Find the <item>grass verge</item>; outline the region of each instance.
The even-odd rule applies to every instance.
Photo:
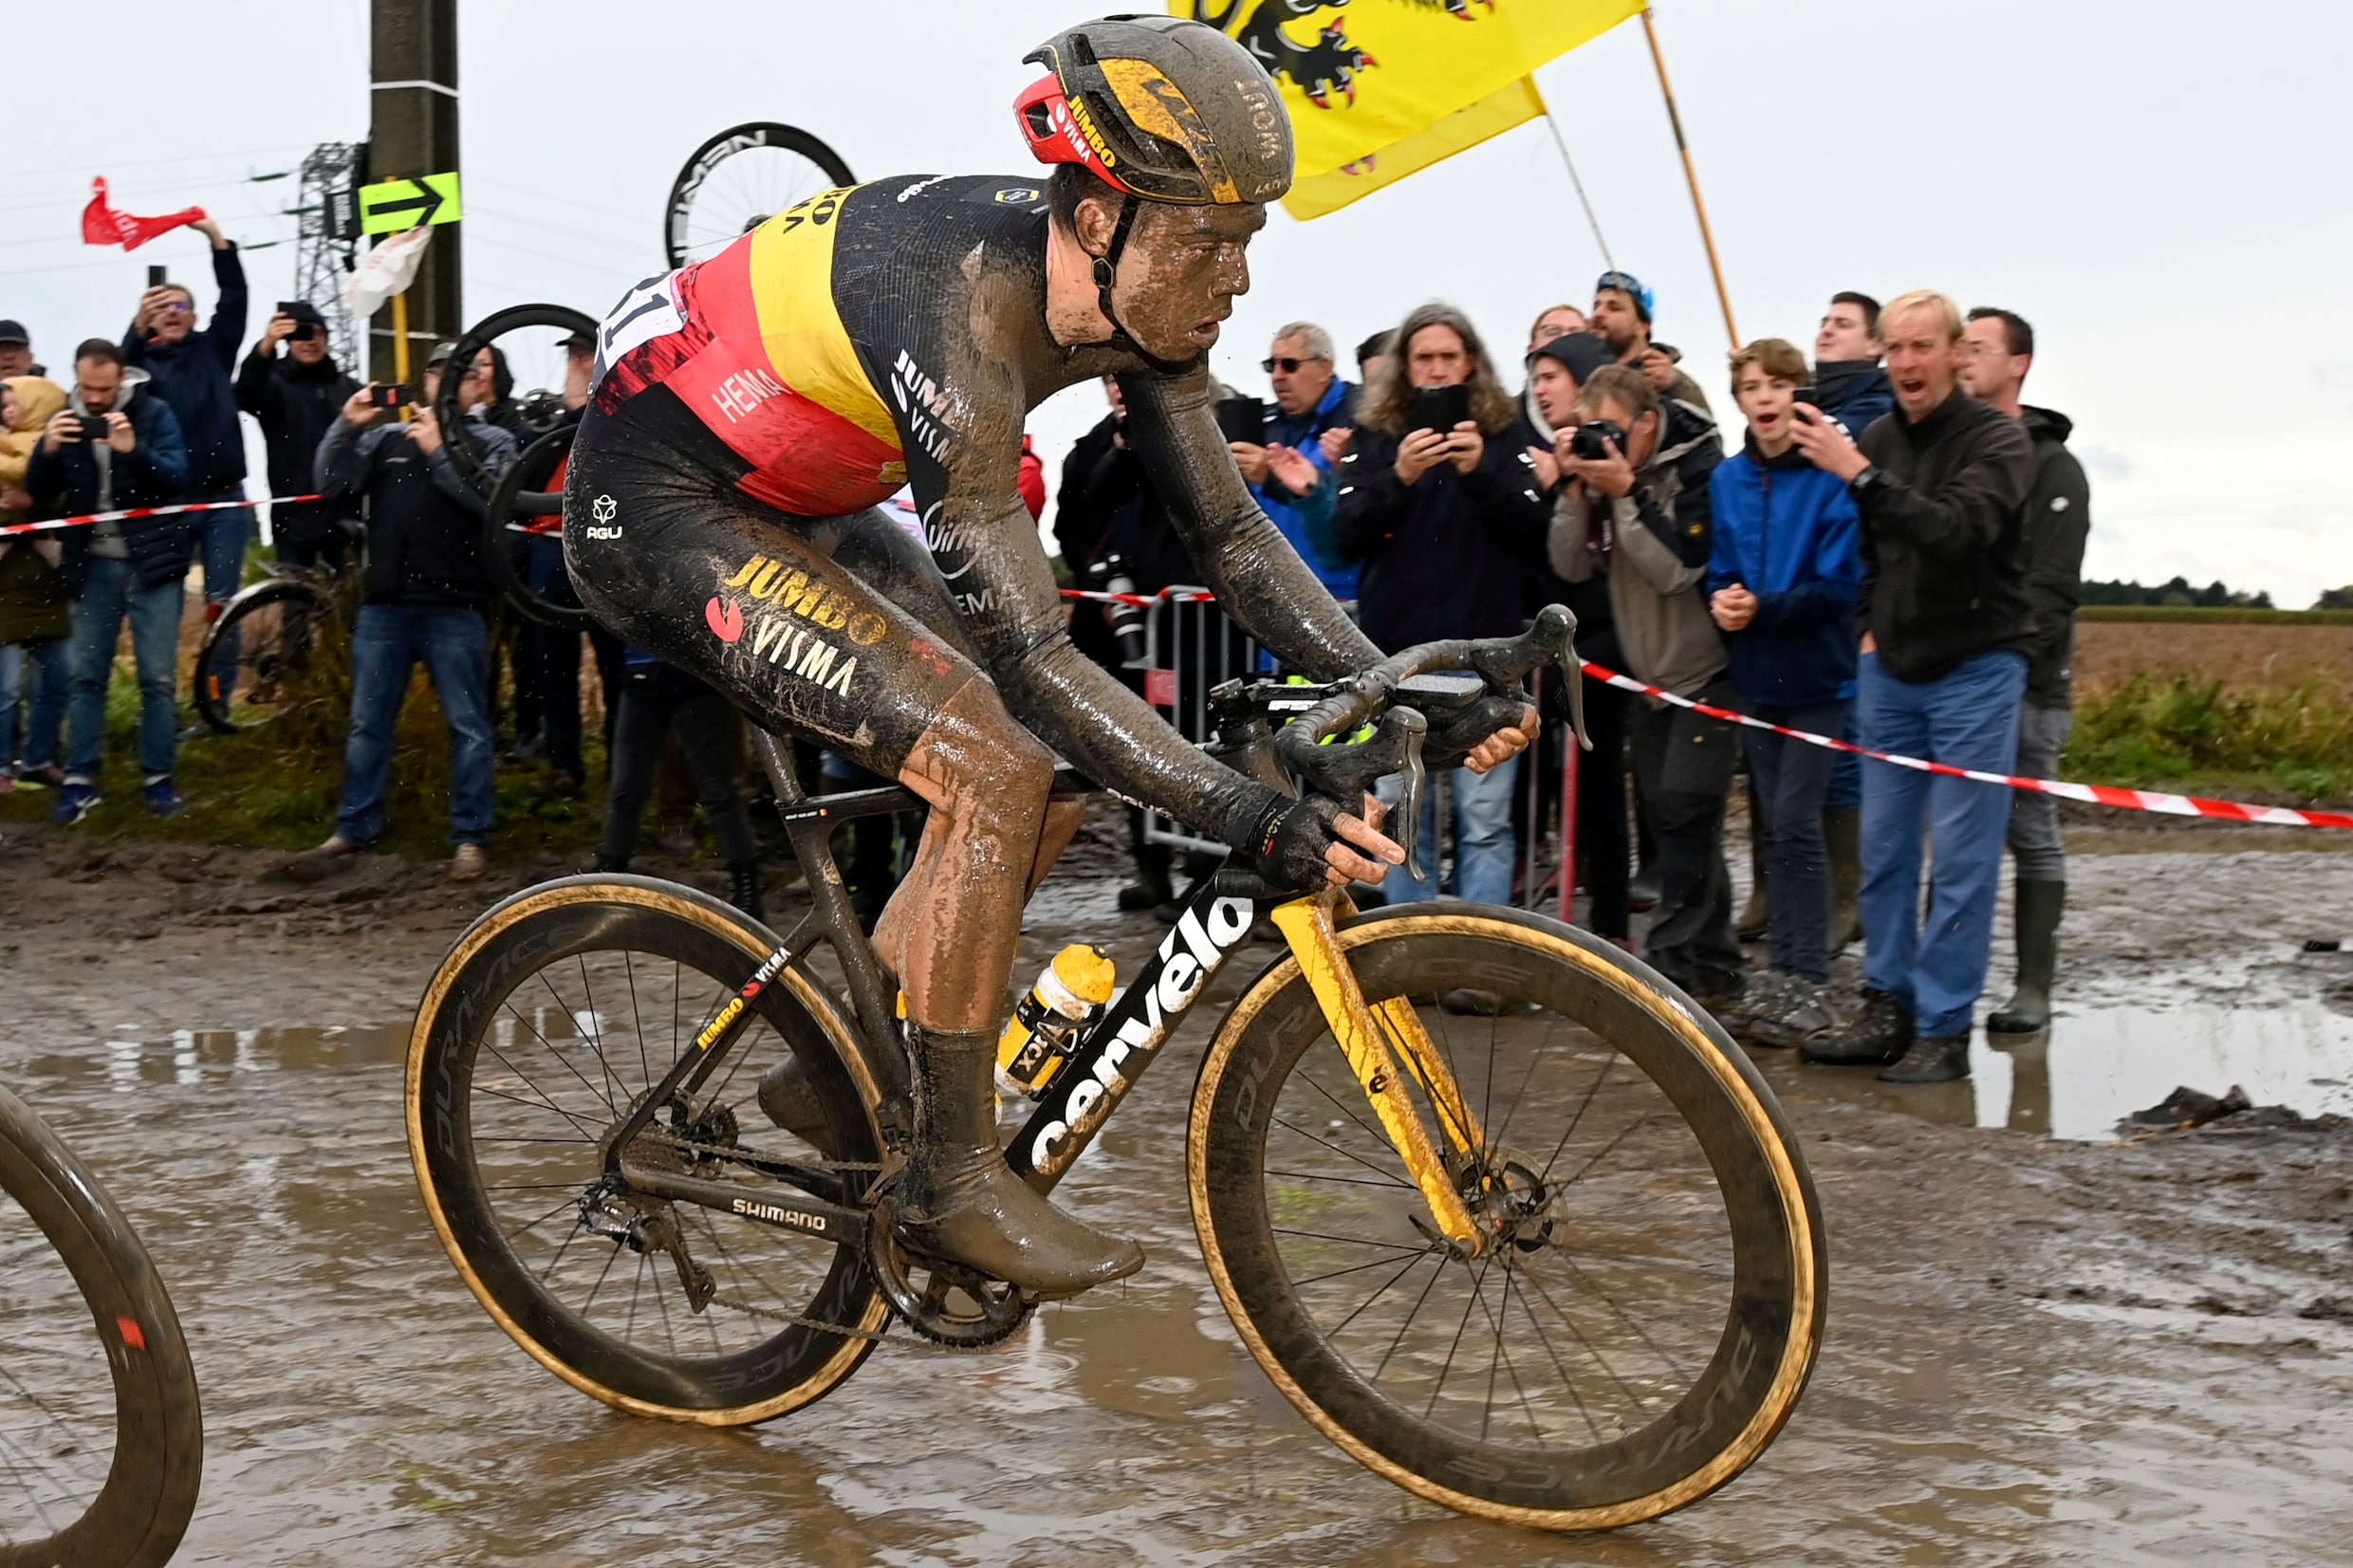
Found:
[[[2336,684],[2314,681],[2286,686],[2231,686],[2218,679],[2184,673],[2162,677],[2137,674],[2113,687],[2079,693],[2074,734],[2063,759],[2063,774],[2069,780],[2294,804],[2339,803],[2353,794],[2353,699]]]

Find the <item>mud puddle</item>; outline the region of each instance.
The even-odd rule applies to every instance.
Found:
[[[2073,1141],[2106,1142],[2133,1134],[2119,1124],[2133,1112],[2158,1104],[2180,1085],[2216,1096],[2240,1086],[2255,1106],[2283,1106],[2305,1116],[2353,1116],[2353,1019],[2317,1005],[2274,1005],[2256,1009],[2201,1005],[2175,1008],[2087,1007],[2062,1012],[2047,1035],[1993,1042],[1981,1032],[1971,1043],[1971,1079],[1952,1084],[1904,1086],[1880,1083],[1869,1070],[1804,1067],[1788,1052],[1757,1051],[1753,1057],[1786,1104],[1840,1098],[1957,1127],[2004,1128]]]

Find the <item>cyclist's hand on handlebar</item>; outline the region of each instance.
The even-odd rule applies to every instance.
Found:
[[[1362,814],[1341,814],[1333,824],[1341,839],[1330,844],[1325,852],[1328,883],[1336,887],[1352,881],[1381,882],[1388,866],[1403,862],[1403,847],[1380,831],[1387,808],[1374,794],[1364,793]]]
[[[1306,892],[1352,880],[1380,881],[1387,866],[1403,860],[1403,849],[1378,831],[1382,807],[1368,794],[1362,816],[1346,812],[1338,802],[1313,795],[1299,800],[1277,796],[1251,817],[1237,848],[1250,858],[1258,875],[1271,885]]]
[[[1540,728],[1538,711],[1534,707],[1523,705],[1518,721],[1494,729],[1466,753],[1462,764],[1475,773],[1483,774],[1526,748],[1532,741]]]

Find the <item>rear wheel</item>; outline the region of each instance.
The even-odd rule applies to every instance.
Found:
[[[1433,1135],[1456,1119],[1470,1147],[1448,1169],[1490,1241],[1475,1258],[1447,1244],[1376,1117],[1292,957],[1277,962],[1244,993],[1208,1051],[1193,1104],[1188,1175],[1197,1231],[1215,1284],[1252,1355],[1301,1412],[1357,1459],[1407,1489],[1473,1515],[1546,1529],[1606,1528],[1658,1516],[1706,1495],[1752,1463],[1791,1413],[1812,1366],[1825,1319],[1825,1241],[1810,1179],[1768,1089],[1731,1042],[1664,981],[1614,950],[1543,917],[1486,909],[1374,914],[1340,936],[1368,1003],[1408,1009],[1459,1089],[1461,1109],[1450,1119],[1393,1027],[1390,1043]],[[1507,998],[1501,1017],[1467,1019],[1443,1014],[1435,997],[1467,986]]]
[[[565,879],[523,892],[480,917],[441,964],[420,1006],[408,1055],[407,1109],[411,1152],[427,1208],[454,1265],[497,1323],[544,1366],[598,1400],[639,1413],[713,1426],[771,1419],[824,1395],[864,1360],[889,1314],[860,1249],[700,1206],[636,1194],[603,1173],[603,1144],[772,951],[777,939],[723,904],[673,883],[616,877]],[[656,1112],[632,1155],[686,1175],[740,1186],[750,1203],[778,1192],[777,1170],[798,1171],[804,1190],[831,1202],[859,1203],[879,1175],[878,1098],[856,1040],[828,999],[796,968],[787,968],[751,1003],[750,1018],[702,1080]],[[770,1125],[755,1099],[762,1075],[787,1054],[798,1058],[823,1109],[825,1156],[812,1143]]]
[[[325,596],[306,582],[284,580],[257,583],[234,596],[208,630],[197,655],[194,686],[198,715],[215,731],[229,733],[254,727],[279,716],[324,669],[315,658],[323,623],[328,619]]]
[[[0,1089],[0,1568],[153,1568],[170,1559],[194,1512],[202,1467],[201,1419],[194,1373],[172,1302],[128,1222],[73,1153],[15,1097]]]
[[[676,175],[665,211],[665,248],[671,267],[677,267],[709,256],[771,216],[822,191],[856,183],[848,166],[824,141],[796,127],[773,122],[750,122],[716,134],[694,152]]]

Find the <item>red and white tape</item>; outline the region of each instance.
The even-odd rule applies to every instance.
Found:
[[[1771,732],[1819,747],[1847,751],[1895,766],[2113,807],[2164,814],[2203,817],[2262,824],[2353,829],[2353,814],[2301,810],[2112,786],[2037,779],[1961,767],[1880,751],[1837,739],[1784,727],[1732,710],[1672,693],[1589,661],[1583,661],[1583,670],[1595,679],[1730,723]]]
[[[0,526],[0,537],[93,525],[102,522],[123,521],[183,513],[249,507],[272,503],[298,503],[321,500],[318,493],[246,500],[178,504],[160,507],[135,507],[39,522]]]

